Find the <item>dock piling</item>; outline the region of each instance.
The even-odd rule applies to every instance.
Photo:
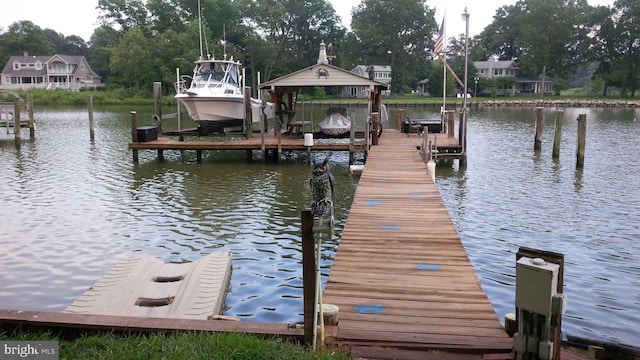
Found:
[[[132,142],[136,143],[137,141],[138,143],[137,124],[137,112],[135,111],[131,111],[131,128]],[[134,163],[138,163],[139,162],[139,158],[138,149],[134,148],[132,150],[133,161]]]
[[[534,151],[538,151],[541,150],[542,144],[542,136],[544,125],[544,108],[542,107],[537,107],[535,111],[536,113],[536,127],[534,143]]]
[[[31,90],[27,91],[27,108],[29,119],[28,118],[29,123],[30,137],[31,139],[35,138],[35,124],[33,108],[33,93]]]
[[[562,128],[563,124],[564,110],[557,110],[555,114],[554,125],[555,131],[554,142],[553,146],[552,157],[556,159],[559,158],[560,152],[561,142]]]
[[[154,82],[153,86],[154,100],[154,105],[155,115],[154,119],[156,119],[157,132],[157,136],[160,137],[163,135],[162,126],[162,105],[161,107],[162,99],[162,92],[161,88],[162,82]]]
[[[585,149],[586,143],[586,114],[580,114],[578,118],[578,129],[577,152],[577,157],[576,168],[583,168],[584,166]]]
[[[311,345],[314,340],[314,311],[315,293],[317,288],[315,272],[315,255],[313,229],[313,215],[310,209],[301,210],[302,238],[302,253],[303,275],[304,333],[304,344]]]
[[[20,147],[21,133],[21,129],[20,112],[21,102],[22,102],[20,98],[15,98],[14,101],[14,134],[16,145],[16,146]]]
[[[94,142],[94,130],[95,132],[94,126],[93,105],[93,98],[91,95],[87,96],[88,110],[89,123],[90,131],[90,140]]]

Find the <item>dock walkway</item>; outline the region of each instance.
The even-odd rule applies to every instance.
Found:
[[[407,351],[440,351],[458,353],[488,354],[509,353],[512,347],[512,341],[505,332],[476,275],[437,188],[428,175],[425,164],[416,149],[419,139],[390,129],[380,138],[379,145],[372,147],[358,185],[335,259],[324,291],[323,302],[340,306],[337,338],[327,340],[351,347],[353,355],[365,357],[384,352],[391,358],[403,358]]]

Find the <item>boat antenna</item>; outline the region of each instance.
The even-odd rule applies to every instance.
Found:
[[[224,60],[227,60],[226,45],[226,24],[223,24],[223,42],[222,40],[223,46],[223,56]]]
[[[202,25],[201,8],[201,4],[200,0],[198,0],[198,14],[199,28],[200,48],[200,60],[203,60],[203,36]]]

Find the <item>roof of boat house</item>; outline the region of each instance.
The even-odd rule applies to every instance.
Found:
[[[367,78],[330,64],[322,63],[318,63],[278,78],[265,82],[260,85],[260,89],[274,89],[277,87],[291,87],[295,88],[302,87],[348,86],[377,86],[387,90],[388,85],[378,81],[372,81]]]

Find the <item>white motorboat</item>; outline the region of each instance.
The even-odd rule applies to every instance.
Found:
[[[189,87],[181,89],[175,97],[186,109],[192,119],[197,123],[202,133],[220,130],[225,127],[238,126],[242,125],[245,114],[244,95],[242,90],[241,67],[240,62],[232,60],[201,59],[195,62],[195,66]]]
[[[326,116],[318,125],[322,133],[332,136],[339,136],[344,134],[350,131],[351,127],[351,120],[347,113],[347,109],[343,108],[329,108],[326,112]]]
[[[218,132],[229,127],[242,126],[245,116],[245,105],[243,76],[241,63],[231,58],[227,59],[226,50],[222,59],[217,59],[209,54],[206,59],[203,55],[203,35],[200,8],[200,1],[198,1],[200,36],[200,57],[195,63],[192,77],[184,76],[177,81],[175,98],[186,108],[189,115],[198,125],[198,132],[203,135],[213,132]]]

